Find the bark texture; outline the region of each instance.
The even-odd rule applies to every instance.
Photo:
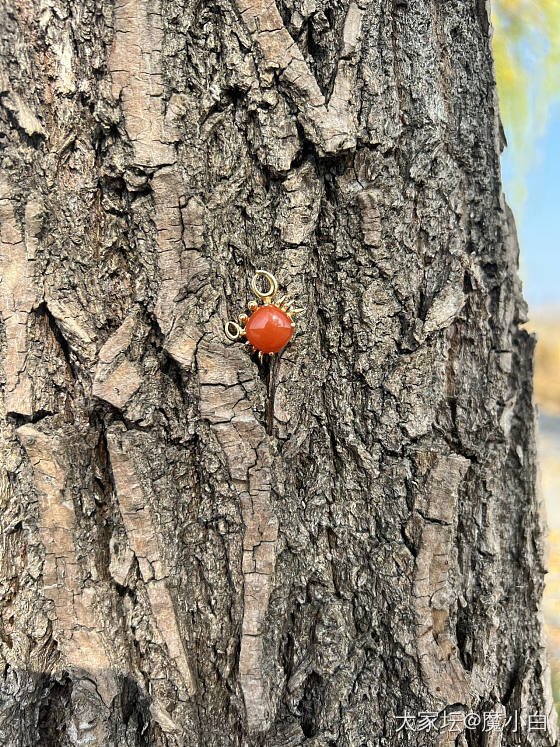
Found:
[[[487,5],[477,0],[4,0],[1,13],[0,138],[2,425],[0,604],[0,742],[11,747],[74,745],[243,747],[415,745],[555,745],[556,729],[541,622],[544,524],[536,484],[531,337],[521,328],[526,312],[517,275],[518,252],[514,224],[501,194],[499,128]],[[245,309],[253,272],[267,268],[308,309],[277,365],[260,368],[243,346],[226,340],[222,325]],[[399,714],[438,713],[520,712],[519,729],[399,732]],[[546,730],[529,730],[526,719],[536,713],[549,715]]]

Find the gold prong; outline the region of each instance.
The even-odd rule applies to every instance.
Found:
[[[271,357],[274,357],[275,353],[274,352],[270,352],[268,355]]]
[[[275,305],[281,308],[284,302],[287,297],[286,293],[285,295],[281,296],[278,300],[275,301],[274,305]]]
[[[255,300],[251,300],[248,304],[248,309],[252,312],[253,312],[258,308],[258,304]]]
[[[240,325],[244,325],[248,320],[248,315],[243,313],[238,316],[238,321]]]
[[[292,321],[291,323],[291,327],[295,328],[296,325],[295,322]]]
[[[304,307],[300,307],[302,308],[297,308],[291,309],[289,310],[288,315],[294,314],[298,314],[303,312],[307,309]]]

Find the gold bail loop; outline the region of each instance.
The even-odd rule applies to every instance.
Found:
[[[265,303],[270,303],[275,296],[278,290],[278,284],[276,278],[269,272],[262,270],[257,270],[251,282],[251,289],[253,293]],[[266,292],[260,291],[257,285],[257,283],[260,277],[264,277],[268,281],[269,287]]]

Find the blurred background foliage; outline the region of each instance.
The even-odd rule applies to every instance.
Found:
[[[494,28],[493,44],[501,117],[508,142],[509,172],[504,184],[507,199],[513,206],[519,228],[523,221],[523,206],[527,197],[528,173],[538,159],[538,145],[549,124],[549,113],[560,100],[560,0],[492,0],[492,20]],[[530,330],[537,332],[535,387],[537,401],[546,411],[560,416],[560,278],[558,278],[559,289],[553,308],[531,309]],[[522,269],[531,268],[532,257],[526,256],[526,248],[521,240]],[[548,237],[556,253],[559,239],[557,235]],[[556,188],[560,204],[560,190],[557,183]]]
[[[520,238],[522,275],[530,302],[529,331],[537,333],[535,364],[535,395],[539,412],[538,444],[542,489],[550,531],[548,538],[549,556],[543,607],[548,638],[554,700],[560,715],[560,277],[553,278],[558,267],[560,198],[560,185],[557,177],[560,170],[560,116],[560,0],[492,0],[493,43],[501,118],[509,145],[502,158],[505,195],[514,209]]]
[[[560,93],[560,0],[495,0],[492,4],[492,18],[494,29],[493,45],[502,120],[515,156],[517,178],[514,183],[514,194],[510,196],[519,207],[526,195],[525,178],[535,156],[535,144],[546,128],[550,108]]]

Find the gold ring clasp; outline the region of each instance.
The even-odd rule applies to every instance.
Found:
[[[244,334],[244,330],[242,329],[240,325],[232,321],[226,322],[224,330],[226,335],[230,340],[235,341],[239,339]],[[233,333],[229,330],[232,328],[235,329]]]
[[[270,303],[277,293],[278,289],[278,283],[275,277],[269,272],[262,270],[257,270],[251,282],[251,289],[255,295],[266,303]],[[257,284],[260,277],[263,277],[267,280],[269,287],[266,292],[259,291]]]

